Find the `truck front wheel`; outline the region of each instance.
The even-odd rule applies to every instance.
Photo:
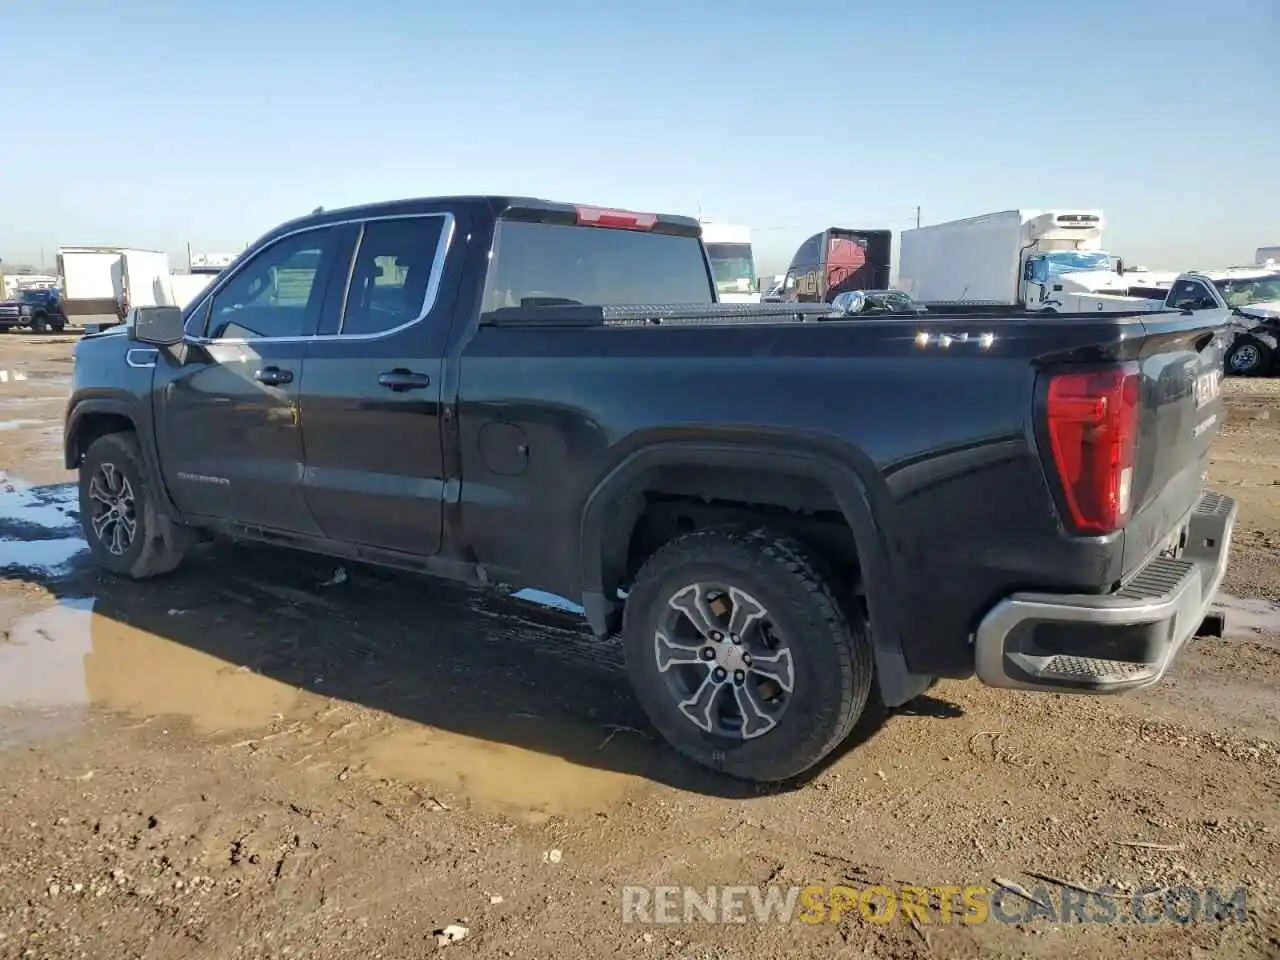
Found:
[[[37,333],[44,333],[47,329],[47,320],[46,315],[42,313],[38,313],[31,318],[30,325],[32,330]]]
[[[623,634],[628,672],[637,697],[651,722],[672,746],[701,765],[747,780],[765,782],[785,780],[805,772],[827,757],[849,734],[868,703],[873,681],[872,646],[865,619],[840,604],[822,564],[794,539],[766,529],[747,533],[724,530],[699,530],[671,540],[646,561],[626,599]]]
[[[1269,372],[1271,364],[1271,348],[1262,341],[1250,335],[1245,334],[1237,337],[1228,349],[1224,358],[1224,364],[1228,373],[1243,376],[1260,376]]]
[[[105,434],[91,444],[80,465],[79,500],[81,525],[94,561],[109,572],[134,579],[145,579],[174,570],[183,560],[186,530],[176,526],[165,514],[149,480],[137,436],[129,431]]]

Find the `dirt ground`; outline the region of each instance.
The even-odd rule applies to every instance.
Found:
[[[1280,956],[1280,438],[1280,383],[1228,381],[1229,421],[1215,449],[1211,483],[1240,500],[1241,512],[1224,599],[1234,619],[1225,639],[1198,638],[1160,686],[1118,699],[1000,693],[971,681],[944,681],[908,708],[857,732],[847,750],[803,785],[762,791],[698,771],[659,744],[627,691],[614,645],[594,641],[575,616],[518,600],[351,566],[344,581],[329,560],[219,545],[171,577],[139,586],[100,576],[83,562],[71,476],[60,465],[60,423],[74,338],[0,335],[0,628],[0,958],[377,957],[657,958],[1264,957]],[[1112,924],[1057,923],[1025,916],[1012,923],[875,922],[853,908],[833,923],[623,923],[623,886],[997,885],[997,879],[1053,906],[1073,885],[1117,887],[1122,917]],[[1245,919],[1134,923],[1124,891],[1207,885],[1248,891]],[[466,937],[441,946],[439,931],[456,923]],[[1004,912],[1031,910],[1015,893]]]

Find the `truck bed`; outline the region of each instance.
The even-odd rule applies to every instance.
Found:
[[[747,425],[762,438],[841,438],[861,470],[874,511],[894,540],[895,581],[910,596],[903,608],[927,619],[911,631],[926,645],[931,631],[967,633],[977,613],[973,597],[995,596],[1011,585],[1094,593],[1108,592],[1136,570],[1197,500],[1212,428],[1192,437],[1191,370],[1214,369],[1214,352],[1199,319],[1180,314],[1033,314],[981,313],[940,317],[837,317],[821,305],[638,305],[498,311],[482,316],[480,330],[462,358],[467,403],[503,405],[503,397],[529,394],[554,407],[570,396],[591,411],[595,435],[615,437],[623,448],[647,433],[685,423]],[[1043,371],[1104,363],[1137,363],[1147,400],[1133,491],[1135,507],[1127,528],[1098,538],[1067,534],[1045,464],[1048,441],[1034,429]],[[538,562],[546,543],[559,539],[558,508],[550,505],[531,518],[537,531],[493,532],[481,555],[509,558],[519,567]],[[600,475],[612,457],[584,435],[568,444],[575,456],[544,461],[548,486],[556,473]],[[646,398],[620,407],[616,378],[626,375],[626,396]],[[571,332],[594,326],[610,332],[587,338]],[[575,585],[559,580],[539,585],[561,593]],[[532,352],[541,357],[535,368],[515,360]],[[1219,400],[1197,413],[1216,419]],[[950,667],[963,673],[963,658]]]

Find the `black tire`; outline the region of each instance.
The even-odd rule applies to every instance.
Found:
[[[134,579],[145,579],[170,572],[182,563],[189,537],[188,531],[173,522],[154,493],[136,435],[130,432],[105,434],[93,442],[80,464],[79,500],[81,524],[94,561],[109,572]],[[94,521],[102,511],[96,492],[115,493],[103,479],[105,472],[117,473],[127,485],[115,489],[131,496],[132,508],[123,512],[133,521],[134,527],[127,546],[119,552],[113,552],[121,543],[113,541],[108,529],[128,525],[107,522],[100,537]]]
[[[1228,374],[1240,376],[1263,376],[1270,372],[1272,363],[1272,351],[1270,346],[1261,340],[1248,334],[1242,334],[1233,341],[1224,356],[1224,367]]]
[[[32,330],[37,333],[42,333],[46,332],[48,324],[46,314],[39,313],[34,315],[31,319],[30,325]]]
[[[59,334],[64,331],[66,324],[65,320],[55,319],[50,322],[50,327],[53,332]]]
[[[823,760],[849,735],[867,705],[873,684],[873,649],[865,617],[845,610],[837,599],[824,565],[795,540],[765,528],[751,532],[720,530],[695,531],[668,542],[646,561],[632,586],[625,605],[623,637],[628,672],[635,694],[653,725],[676,750],[705,767],[746,780],[766,783],[786,780],[806,772]],[[698,582],[739,589],[756,600],[791,651],[794,674],[787,704],[770,729],[751,738],[704,730],[680,710],[680,697],[658,665],[656,635],[673,597]]]

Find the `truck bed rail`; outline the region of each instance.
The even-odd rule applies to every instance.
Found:
[[[1118,321],[1184,311],[1118,311],[1101,314],[1092,312],[1047,314],[1024,310],[981,310],[916,314],[870,313],[864,314],[844,314],[823,303],[701,304],[655,304],[585,305],[541,305],[504,308],[483,313],[479,321],[481,326],[506,327],[636,327],[683,325],[724,325],[829,322],[895,321],[914,324],[930,324],[964,321],[1038,321],[1048,324],[1060,324],[1065,321],[1084,320],[1095,323],[1101,320]]]
[[[544,305],[503,308],[483,314],[480,319],[481,325],[496,326],[640,326],[682,322],[703,324],[803,322],[826,318],[841,318],[828,304],[743,304],[731,303],[699,304],[661,303],[657,304],[587,305]]]

